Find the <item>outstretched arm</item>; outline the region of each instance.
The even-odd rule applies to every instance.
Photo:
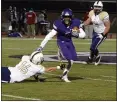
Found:
[[[41,49],[42,50],[44,48],[48,41],[52,39],[52,37],[54,37],[57,33],[57,31],[53,29],[52,30],[49,34],[46,35],[46,36],[42,42],[41,42],[40,46],[37,50],[38,51],[40,51],[40,47]]]

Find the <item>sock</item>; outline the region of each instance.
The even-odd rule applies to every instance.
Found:
[[[63,72],[63,75],[61,76],[67,76],[68,72],[69,72],[68,69],[65,68]]]
[[[68,63],[67,68],[64,69],[62,77],[63,76],[65,76],[66,74],[66,77],[73,63],[73,61],[72,60],[68,60]]]
[[[91,49],[89,58],[93,59],[94,57],[94,53]]]
[[[95,51],[95,55],[96,57],[99,56],[99,52],[97,48]]]

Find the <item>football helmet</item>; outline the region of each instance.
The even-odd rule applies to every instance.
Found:
[[[94,11],[96,14],[101,12],[103,8],[103,3],[100,1],[96,1],[93,6],[94,10]]]
[[[61,18],[63,22],[67,25],[70,24],[71,20],[72,20],[73,16],[72,10],[69,8],[67,8],[63,10],[61,14]]]
[[[38,65],[43,63],[44,59],[43,54],[38,51],[34,51],[30,56],[30,61],[34,64]]]

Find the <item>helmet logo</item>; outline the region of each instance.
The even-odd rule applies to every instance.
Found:
[[[69,13],[67,12],[66,11],[65,16],[69,16]]]

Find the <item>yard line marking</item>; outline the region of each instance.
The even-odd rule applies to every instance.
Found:
[[[108,76],[100,75],[102,77],[106,77],[113,78],[117,78],[113,76]]]
[[[14,98],[24,99],[31,100],[39,100],[41,99],[32,98],[24,97],[11,95],[6,94],[2,94],[2,96]]]
[[[105,81],[112,82],[116,82],[116,80],[109,80],[97,79],[92,78],[88,77],[84,78],[86,77],[82,77],[82,78],[90,80],[94,80]],[[46,73],[44,74],[56,76],[60,77],[60,75],[50,73]]]

